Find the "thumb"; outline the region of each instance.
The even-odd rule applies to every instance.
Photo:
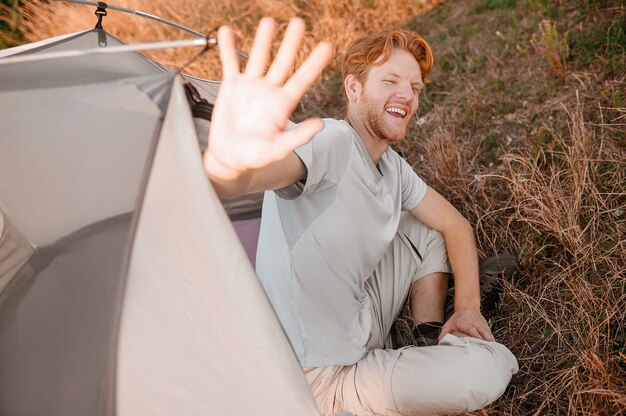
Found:
[[[282,154],[288,154],[296,148],[306,143],[325,126],[324,125],[321,119],[309,119],[300,124],[296,127],[285,131],[278,136],[275,142],[275,146],[277,147],[276,152]]]

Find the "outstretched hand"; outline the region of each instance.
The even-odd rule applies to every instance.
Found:
[[[481,314],[479,309],[462,309],[454,312],[444,325],[440,333],[439,340],[440,340],[448,333],[460,333],[468,335],[472,337],[482,339],[488,341],[495,341],[491,331],[487,322]]]
[[[204,164],[209,177],[224,180],[235,180],[250,171],[284,158],[297,147],[305,143],[324,126],[320,119],[307,120],[296,128],[285,130],[290,114],[306,91],[319,75],[331,57],[332,52],[331,45],[325,42],[319,44],[291,77],[287,79],[305,30],[304,22],[300,19],[292,19],[286,31],[285,36],[274,61],[265,75],[275,26],[274,20],[264,17],[259,24],[246,69],[240,73],[232,32],[227,26],[221,27],[218,33],[218,42],[223,71],[223,79],[214,108],[209,135],[208,146],[204,156]]]

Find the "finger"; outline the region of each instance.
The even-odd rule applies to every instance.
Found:
[[[294,75],[285,83],[285,92],[296,102],[303,96],[306,91],[313,83],[322,71],[332,56],[332,48],[330,43],[324,42],[317,45],[317,46],[302,65],[298,69]]]
[[[446,334],[450,333],[455,329],[454,327],[451,323],[451,321],[447,321],[443,326],[440,332],[438,339],[439,342]]]
[[[245,72],[246,75],[256,77],[261,76],[265,73],[266,65],[268,60],[275,28],[275,23],[272,18],[264,17],[259,23]]]
[[[269,70],[267,75],[267,79],[274,84],[282,84],[292,66],[303,36],[305,29],[305,25],[303,20],[298,18],[293,18],[290,22],[285,33],[284,37],[276,57]]]
[[[233,79],[239,72],[239,64],[235,49],[234,41],[232,31],[228,26],[220,26],[218,33],[218,42],[220,59],[222,64],[223,80]]]
[[[282,157],[286,156],[296,148],[306,143],[325,126],[320,119],[309,119],[300,124],[296,127],[280,134],[275,141],[275,150],[276,154]]]
[[[486,340],[487,341],[494,342],[495,340],[491,331],[488,327],[482,326],[481,326],[477,329],[480,334],[482,339]]]
[[[474,327],[470,327],[468,331],[466,331],[468,335],[469,335],[475,338],[482,339],[483,339],[481,335],[478,330]]]

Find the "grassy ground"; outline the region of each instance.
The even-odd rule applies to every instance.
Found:
[[[1,49],[17,45],[24,42],[24,37],[18,27],[20,22],[20,15],[19,10],[23,3],[18,0],[0,0],[0,49]]]
[[[310,30],[303,53],[318,39],[334,39],[338,55],[363,26],[372,29],[401,24],[422,33],[433,45],[437,66],[424,92],[416,122],[400,149],[426,181],[449,199],[475,225],[481,255],[510,251],[521,256],[521,273],[507,277],[494,330],[497,339],[509,346],[519,359],[520,375],[499,401],[480,414],[519,415],[626,415],[625,281],[626,249],[626,7],[623,0],[514,0],[396,1],[393,8],[381,1],[245,1],[211,3],[198,0],[159,2],[141,0],[117,2],[165,17],[205,31],[226,20],[236,26],[241,48],[246,51],[258,16],[269,14],[278,19],[283,29],[289,16],[296,14],[306,17]],[[32,0],[20,27],[28,40],[92,27],[96,19],[82,8],[53,8],[48,2]],[[127,42],[172,38],[180,33],[122,15],[119,20],[107,19],[104,26]],[[339,90],[340,76],[336,61],[309,96],[333,116],[342,118],[344,109]],[[195,75],[219,77],[216,56],[208,54],[188,69]],[[154,57],[173,66],[184,62],[194,51],[157,52]],[[305,105],[294,116],[299,119],[315,113]],[[11,28],[11,42],[19,42],[22,35]]]
[[[402,149],[429,183],[449,198],[476,226],[480,250],[486,255],[500,250],[521,254],[522,270],[520,274],[507,282],[494,334],[517,355],[521,366],[518,380],[489,412],[499,414],[570,414],[613,415],[626,413],[626,351],[624,346],[625,262],[626,155],[625,84],[626,11],[623,2],[535,1],[452,1],[408,23],[431,40],[438,57],[438,68],[422,102],[424,124],[416,129]]]

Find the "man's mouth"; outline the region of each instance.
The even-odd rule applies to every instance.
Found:
[[[406,116],[407,112],[401,108],[390,106],[385,109],[385,111],[389,114],[394,117],[400,118],[404,118]]]

